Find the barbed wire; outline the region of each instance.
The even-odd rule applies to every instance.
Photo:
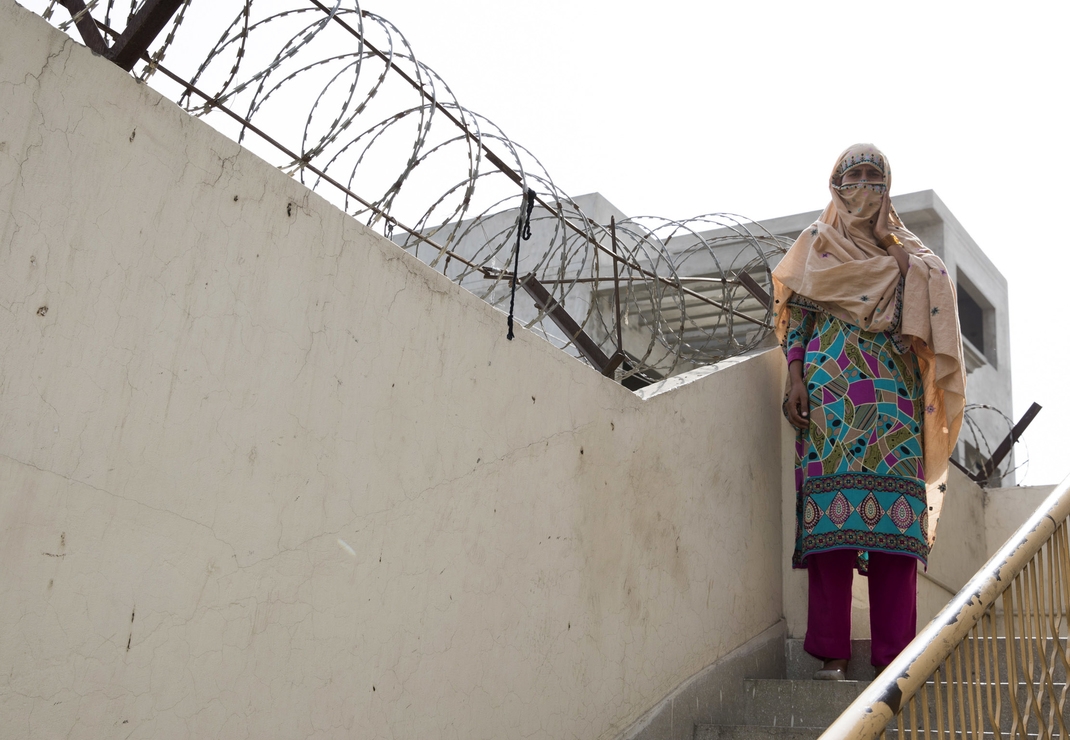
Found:
[[[607,354],[616,349],[615,290],[620,292],[622,336],[629,359],[621,376],[641,375],[654,379],[717,361],[758,346],[771,330],[771,310],[741,285],[737,275],[745,270],[755,283],[771,294],[770,265],[790,242],[735,214],[709,214],[686,220],[616,217],[618,243],[613,245],[607,222],[587,214],[596,204],[592,197],[572,198],[559,187],[532,152],[510,138],[488,118],[463,106],[446,82],[416,56],[402,32],[386,18],[362,9],[356,0],[294,0],[267,4],[242,0],[184,1],[138,75],[195,116],[201,117],[492,305],[505,309],[517,244],[517,213],[527,188],[534,192],[533,237],[519,257],[519,276],[534,276]],[[580,354],[542,309],[518,301],[517,320],[558,346]],[[142,5],[132,0],[124,22],[114,0],[90,0],[81,14],[90,14],[105,32],[115,37]],[[42,16],[52,20],[57,0],[38,0]],[[68,32],[78,17],[56,24]]]

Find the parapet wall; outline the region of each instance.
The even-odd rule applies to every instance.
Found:
[[[781,357],[766,351],[643,400],[525,331],[506,341],[504,316],[10,1],[0,2],[0,601],[0,737],[289,738],[300,737],[611,738],[676,685],[781,619]]]

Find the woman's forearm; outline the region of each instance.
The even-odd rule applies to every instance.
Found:
[[[802,385],[803,381],[803,362],[800,360],[794,360],[789,363],[789,375],[793,383],[797,382]]]
[[[895,259],[902,275],[906,276],[909,266],[909,260],[907,254],[899,244],[894,244],[888,248],[888,254]]]

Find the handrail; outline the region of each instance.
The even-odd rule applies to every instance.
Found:
[[[1070,671],[1070,643],[1067,639],[1070,611],[1070,476],[1064,480],[1015,533],[867,689],[866,688],[821,736],[822,740],[876,738],[885,734],[893,720],[897,721],[898,737],[963,736],[992,733],[994,737],[1068,737],[1067,675]],[[999,616],[1003,621],[1002,634],[998,634]]]

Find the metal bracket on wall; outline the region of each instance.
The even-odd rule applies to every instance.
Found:
[[[626,362],[628,356],[620,347],[608,358],[595,341],[590,337],[567,311],[564,306],[553,297],[547,289],[533,274],[519,276],[517,283],[533,300],[536,308],[546,314],[574,345],[585,359],[604,376],[612,377],[617,367]],[[499,279],[503,277],[511,277],[511,273],[485,268],[481,271],[489,279]]]
[[[611,357],[607,357],[594,340],[586,334],[576,321],[536,278],[533,273],[520,278],[520,284],[532,299],[539,310],[545,312],[565,335],[569,338],[584,357],[605,376],[612,377],[614,371],[624,359],[623,353],[619,350]]]
[[[110,48],[105,41],[95,21],[87,11],[83,0],[61,0],[61,4],[69,11],[86,45],[92,50],[129,72],[141,56],[174,15],[185,0],[146,0],[140,9],[130,18],[126,28]]]
[[[744,270],[740,270],[736,276],[739,283],[768,310],[771,305],[771,299],[768,293]]]
[[[1034,402],[1014,426],[1009,434],[1000,444],[993,453],[990,459],[983,463],[976,472],[972,472],[953,458],[948,461],[977,483],[983,486],[987,485],[989,479],[997,470],[1000,463],[1004,460],[1020,437],[1042,408],[1039,404]]]

